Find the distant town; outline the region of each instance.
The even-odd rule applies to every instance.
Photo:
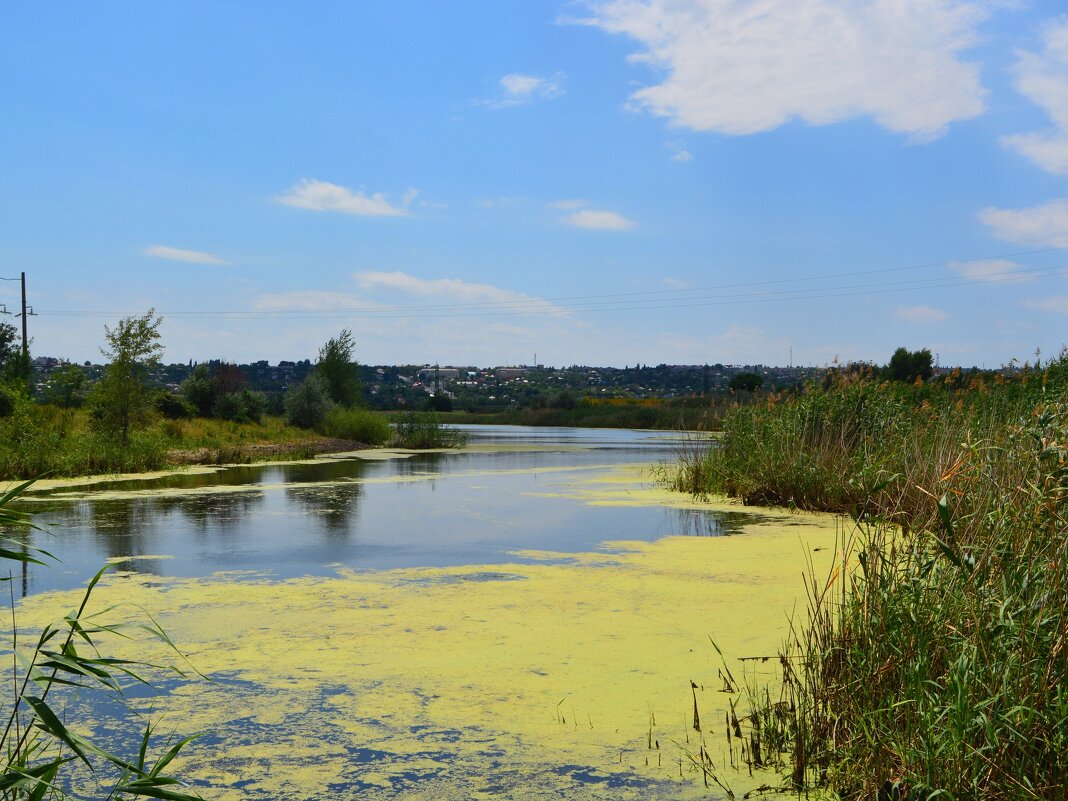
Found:
[[[484,367],[465,365],[360,365],[365,401],[373,408],[385,409],[424,408],[430,398],[447,399],[450,407],[477,412],[538,405],[566,394],[577,400],[585,398],[666,399],[724,393],[739,375],[757,375],[764,390],[785,388],[821,374],[823,368],[714,363],[706,365],[637,365],[620,368],[577,365],[558,367],[534,365]],[[262,393],[269,399],[280,399],[287,389],[302,382],[314,367],[313,360],[270,362],[265,360],[235,365],[213,360],[205,363],[215,372],[221,369],[229,373],[236,388],[245,388]],[[161,388],[175,391],[192,374],[196,361],[156,366],[150,377]],[[33,359],[34,379],[38,396],[46,395],[54,373],[71,368],[70,361],[44,356]],[[87,362],[77,365],[91,383],[103,374],[104,365]]]

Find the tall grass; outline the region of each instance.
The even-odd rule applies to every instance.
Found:
[[[394,430],[391,444],[397,447],[418,449],[458,448],[466,444],[467,438],[464,433],[443,424],[438,416],[432,413],[421,414],[410,413],[396,420],[393,425]]]
[[[370,445],[378,445],[388,442],[392,435],[392,430],[387,420],[381,413],[365,409],[340,407],[336,406],[329,411],[319,430],[324,435],[339,439],[351,440]]]
[[[1036,799],[1065,797],[1068,792],[1068,478],[1068,362],[1063,359],[1008,384],[964,387],[898,387],[868,382],[833,382],[782,408],[737,411],[728,419],[721,448],[693,458],[676,480],[702,491],[728,491],[750,500],[853,513],[854,524],[843,534],[839,558],[830,576],[809,575],[809,609],[784,648],[782,696],[756,689],[748,724],[770,750],[789,761],[790,784],[795,788],[826,787],[846,798]]]

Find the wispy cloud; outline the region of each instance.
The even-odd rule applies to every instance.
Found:
[[[587,209],[579,211],[564,218],[566,224],[576,227],[589,229],[618,231],[627,230],[634,227],[636,223],[615,212],[602,210]]]
[[[277,202],[290,206],[320,211],[329,211],[361,216],[388,216],[395,217],[406,216],[410,213],[406,207],[416,196],[418,190],[410,189],[405,192],[400,206],[393,205],[383,193],[375,193],[371,195],[332,183],[310,179],[303,179],[277,198]]]
[[[581,199],[564,199],[551,202],[547,204],[548,208],[559,210],[575,210],[583,208],[588,205],[588,201]]]
[[[216,265],[230,265],[231,262],[211,253],[193,250],[177,248],[161,245],[153,245],[144,248],[142,252],[146,255],[157,258],[174,261],[199,264]]]
[[[950,270],[970,280],[995,283],[1002,283],[1008,281],[1027,281],[1032,280],[1033,276],[1026,274],[1020,274],[1020,265],[1009,260],[1000,259],[953,263],[949,265]]]
[[[1002,137],[1002,143],[1025,156],[1050,173],[1068,175],[1068,18],[1060,18],[1047,24],[1043,32],[1043,49],[1041,53],[1026,52],[1020,53],[1014,69],[1017,87],[1022,94],[1046,112],[1053,126],[1046,131],[1025,133]]]
[[[678,162],[687,162],[691,161],[693,157],[691,153],[687,150],[678,142],[668,142],[666,145],[670,153],[670,160]]]
[[[1068,314],[1068,295],[1060,295],[1058,296],[1050,296],[1043,298],[1026,301],[1025,305],[1031,308],[1063,314]]]
[[[979,66],[961,58],[979,39],[978,26],[988,15],[987,5],[973,0],[927,0],[909,3],[766,0],[755,4],[746,0],[586,0],[592,15],[577,22],[636,39],[643,48],[629,59],[661,70],[667,77],[632,94],[629,107],[669,119],[672,124],[694,130],[743,135],[772,129],[796,119],[818,126],[867,115],[885,128],[920,140],[939,137],[950,123],[975,117],[983,112],[986,93],[980,82]]]
[[[1004,240],[1029,246],[1042,247],[1068,248],[1068,200],[1060,199],[1042,205],[1014,210],[989,207],[980,211],[978,216],[981,221],[992,228],[995,235]]]
[[[377,307],[377,304],[370,304],[363,298],[355,294],[342,292],[310,290],[298,290],[289,292],[262,294],[253,301],[253,308],[258,311],[335,311],[359,309],[364,310]]]
[[[470,282],[455,278],[425,279],[400,271],[387,272],[381,271],[360,272],[352,276],[358,287],[365,292],[387,291],[456,302],[460,304],[477,304],[485,306],[485,312],[495,310],[547,314],[557,316],[569,314],[567,310],[541,298],[512,290],[481,283]]]
[[[499,79],[499,94],[495,97],[474,102],[495,108],[508,108],[526,104],[536,101],[553,99],[565,93],[564,86],[565,74],[558,72],[549,77],[517,73],[508,74]]]
[[[929,306],[919,305],[920,306],[900,307],[895,310],[895,313],[898,318],[909,322],[918,323],[929,323],[943,321],[949,318],[945,312]]]

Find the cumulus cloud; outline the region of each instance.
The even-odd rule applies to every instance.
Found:
[[[949,316],[944,312],[935,308],[924,305],[905,307],[900,307],[895,310],[896,317],[909,322],[918,323],[928,323],[946,320]]]
[[[983,4],[971,0],[887,0],[860,3],[852,0],[659,0],[590,0],[591,16],[578,22],[636,39],[644,48],[629,59],[663,71],[663,81],[631,94],[630,107],[668,118],[675,126],[739,136],[769,130],[796,119],[817,126],[868,115],[885,128],[923,141],[941,136],[950,123],[979,116],[984,109],[985,90],[981,85],[978,65],[961,56],[978,41],[977,28],[988,14]]]
[[[550,77],[546,77],[516,73],[504,75],[499,81],[500,93],[497,97],[487,101],[478,101],[482,104],[497,108],[504,108],[522,105],[538,100],[549,100],[564,94],[563,84],[565,77],[562,73],[557,73]]]
[[[409,189],[405,194],[401,206],[392,205],[383,193],[376,193],[370,196],[343,186],[313,179],[303,179],[292,187],[284,194],[278,196],[275,200],[285,205],[319,211],[330,211],[361,216],[407,216],[409,212],[405,206],[417,195],[417,190]]]
[[[146,255],[166,260],[198,264],[219,265],[228,265],[232,263],[213,254],[207,252],[177,248],[161,245],[154,245],[144,248],[142,252]]]
[[[1022,52],[1014,68],[1017,88],[1026,97],[1045,111],[1053,125],[1045,131],[1024,133],[1003,137],[1002,143],[1025,156],[1050,173],[1068,175],[1068,18],[1063,17],[1047,24],[1043,32],[1043,48],[1040,53]]]
[[[987,282],[1000,283],[1008,281],[1029,281],[1034,277],[1027,274],[1020,274],[1020,265],[1009,260],[1001,259],[994,259],[952,263],[948,266],[952,271],[970,280]]]
[[[992,228],[995,235],[1004,240],[1030,246],[1045,247],[1068,248],[1068,200],[1060,199],[1042,205],[1020,209],[1001,209],[989,207],[980,211],[978,216],[981,221]]]

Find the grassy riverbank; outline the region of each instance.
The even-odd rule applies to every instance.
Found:
[[[860,523],[844,537],[838,566],[831,575],[810,576],[810,613],[785,650],[784,706],[767,696],[755,709],[750,735],[762,739],[764,762],[772,751],[786,754],[795,786],[825,786],[847,797],[870,797],[897,784],[903,798],[1016,799],[1063,797],[1068,773],[1068,612],[1068,359],[1006,379],[962,381],[957,378],[916,386],[874,382],[858,374],[838,377],[790,402],[738,409],[727,415],[720,447],[684,457],[674,486],[695,493],[727,493],[755,502],[851,513]]]
[[[630,401],[622,399],[589,403],[585,400],[570,408],[526,407],[497,411],[478,412],[456,411],[443,414],[443,419],[451,423],[531,426],[548,427],[630,428],[656,430],[715,430],[726,410],[738,402],[732,395],[712,398],[690,398],[666,401]]]
[[[260,423],[242,423],[213,419],[160,420],[132,433],[126,445],[93,429],[88,411],[22,402],[7,418],[0,418],[0,481],[45,476],[56,478],[115,473],[133,473],[153,471],[177,465],[235,463],[305,458],[313,455],[383,445],[410,448],[455,447],[464,444],[430,415],[409,416],[393,428],[382,414],[358,409],[337,409],[328,416],[320,431],[291,426],[281,417],[264,416]]]

